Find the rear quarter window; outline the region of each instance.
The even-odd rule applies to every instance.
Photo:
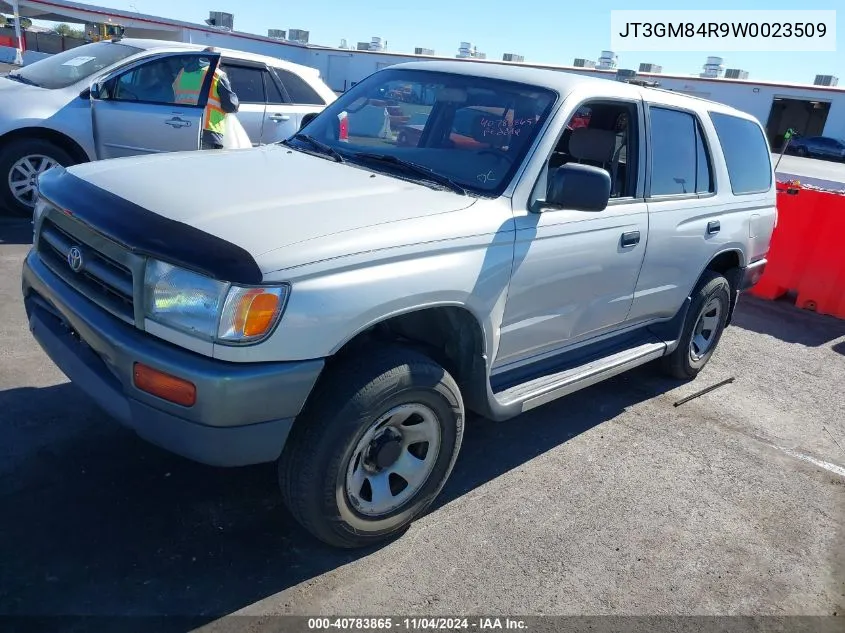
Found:
[[[290,99],[291,103],[299,105],[326,105],[325,100],[303,79],[291,72],[279,68],[275,68],[276,75],[281,81],[287,92]]]
[[[737,195],[766,192],[772,187],[771,155],[767,141],[760,127],[752,121],[726,114],[711,112],[710,117],[714,125],[724,155],[733,193]]]

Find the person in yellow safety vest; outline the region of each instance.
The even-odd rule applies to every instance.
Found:
[[[201,149],[222,149],[225,130],[225,118],[227,114],[237,112],[239,108],[239,102],[237,96],[232,89],[227,76],[218,66],[215,70],[210,87],[208,99],[203,116],[203,127],[201,143]],[[200,63],[199,58],[195,58],[190,64],[179,71],[173,83],[175,102],[194,105],[198,103],[209,65]],[[206,52],[214,52],[214,48],[206,48]]]

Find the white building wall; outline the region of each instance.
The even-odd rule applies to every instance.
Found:
[[[306,64],[318,69],[330,88],[336,91],[344,91],[376,71],[394,64],[420,60],[411,54],[407,56],[364,52],[349,52],[326,49],[309,49],[310,59]],[[343,76],[337,69],[343,67]]]

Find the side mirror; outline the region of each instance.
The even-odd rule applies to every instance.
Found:
[[[304,114],[301,120],[300,126],[300,130],[306,127],[317,115],[317,113],[310,113]]]
[[[107,92],[105,92],[105,82],[101,81],[95,81],[88,90],[88,96],[92,99],[102,99],[107,98]]]
[[[91,88],[86,88],[80,92],[79,97],[81,99],[86,100],[90,99],[91,95]]]
[[[577,164],[566,164],[552,171],[549,175],[546,200],[544,202],[547,206],[584,211],[601,211],[606,208],[610,198],[611,183],[609,174],[606,170],[592,166]]]

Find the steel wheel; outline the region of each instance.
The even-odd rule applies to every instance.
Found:
[[[37,179],[39,175],[59,164],[55,159],[45,155],[36,154],[22,157],[12,165],[8,175],[8,186],[15,200],[28,207],[34,207],[37,196]]]
[[[712,296],[701,313],[693,329],[693,335],[689,345],[690,356],[692,360],[696,361],[702,358],[712,348],[719,327],[722,310],[722,304],[717,296]]]
[[[434,411],[423,404],[416,403],[397,406],[378,418],[364,434],[354,449],[347,468],[345,484],[346,495],[354,508],[362,515],[373,518],[386,515],[401,507],[414,497],[424,486],[436,464],[440,448],[441,438],[440,425]]]

